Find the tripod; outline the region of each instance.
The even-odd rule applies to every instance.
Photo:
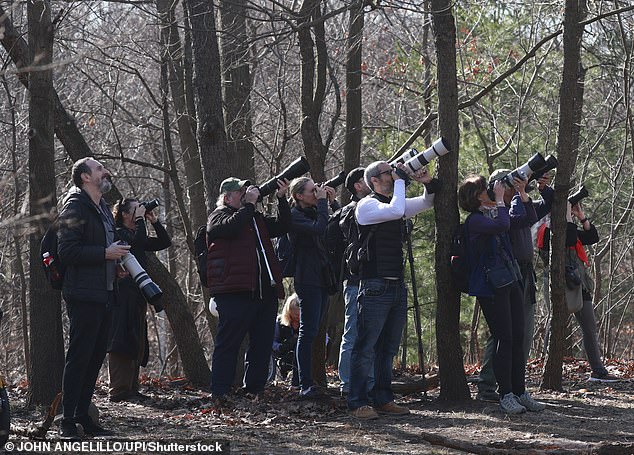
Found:
[[[418,357],[419,365],[422,375],[422,384],[425,398],[427,394],[427,385],[425,376],[424,359],[424,354],[422,338],[422,332],[420,311],[417,291],[416,276],[415,278],[413,251],[412,244],[412,240],[413,222],[410,220],[405,220],[405,229],[409,266],[411,274],[412,292],[414,304],[414,319],[417,338]]]

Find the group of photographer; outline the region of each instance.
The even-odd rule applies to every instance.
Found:
[[[151,301],[158,295],[142,267],[146,263],[145,251],[154,251],[169,247],[171,240],[153,212],[135,199],[125,199],[116,205],[114,217],[102,196],[112,188],[111,174],[100,162],[92,158],[84,158],[75,162],[71,170],[73,186],[64,199],[58,220],[57,252],[61,263],[65,265],[62,291],[70,323],[69,338],[63,377],[63,417],[60,423],[60,439],[76,441],[81,438],[76,424],[82,425],[84,435],[103,436],[114,434],[93,420],[88,411],[98,376],[106,353],[110,352],[109,364],[112,402],[127,399],[138,394],[138,368],[147,361],[146,297]],[[151,223],[156,233],[156,238],[147,236],[145,220]],[[126,263],[126,272],[121,267],[121,262]]]

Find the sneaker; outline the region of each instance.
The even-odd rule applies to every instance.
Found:
[[[500,407],[502,411],[508,414],[520,414],[526,412],[526,408],[518,402],[517,397],[511,392],[505,395],[500,401]]]
[[[410,413],[410,411],[408,408],[397,405],[394,401],[392,401],[380,406],[375,406],[375,410],[380,414],[395,415],[399,416],[402,415],[406,415]]]
[[[594,382],[603,382],[608,383],[617,382],[621,380],[617,377],[607,372],[607,371],[603,373],[598,373],[593,371],[590,376],[589,381]]]
[[[482,390],[477,393],[476,398],[477,400],[481,401],[498,403],[500,401],[500,397],[498,393],[494,391],[490,390]]]
[[[59,434],[60,440],[67,441],[81,441],[76,424],[73,422],[62,419],[59,429]]]
[[[525,407],[528,411],[537,412],[543,411],[545,409],[546,405],[535,400],[532,397],[529,392],[525,392],[517,398],[517,402],[521,405]]]
[[[105,436],[113,436],[115,433],[102,427],[94,422],[88,415],[84,417],[76,419],[77,423],[83,427],[84,434],[88,436],[98,437]]]
[[[370,406],[366,405],[350,411],[350,415],[358,419],[363,420],[372,420],[380,418],[375,409]]]
[[[319,387],[314,385],[309,387],[309,388],[304,390],[300,390],[300,399],[317,399],[322,398],[325,396],[325,392]]]

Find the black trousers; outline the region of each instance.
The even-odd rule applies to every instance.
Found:
[[[109,292],[109,302],[101,304],[76,301],[67,301],[67,311],[70,322],[69,344],[66,359],[63,378],[63,396],[64,420],[69,422],[85,418],[88,414],[88,408],[92,398],[97,378],[106,354],[110,316],[110,309],[114,301],[114,292]]]

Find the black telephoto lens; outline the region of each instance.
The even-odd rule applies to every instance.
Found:
[[[282,180],[284,179],[291,180],[304,174],[310,170],[310,166],[306,158],[300,157],[294,161],[278,175],[263,184],[259,187],[260,197],[264,198],[278,189],[277,180]]]
[[[570,195],[569,196],[568,200],[571,205],[575,205],[583,199],[589,196],[589,193],[583,184],[575,193],[574,193]]]
[[[341,171],[338,175],[332,178],[324,183],[324,186],[328,186],[335,189],[339,186],[344,182],[347,175],[345,171]]]

